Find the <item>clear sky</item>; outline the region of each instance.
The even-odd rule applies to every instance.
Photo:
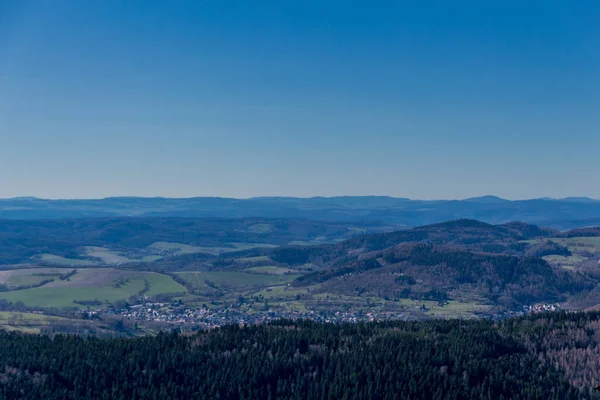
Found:
[[[415,198],[460,198],[488,194],[511,198],[582,196],[600,197],[600,1],[569,1],[327,1],[225,1],[1,0],[0,5],[0,197],[31,196],[55,198],[91,198],[122,195],[188,197],[193,196],[245,197],[269,195],[295,196],[376,194]]]

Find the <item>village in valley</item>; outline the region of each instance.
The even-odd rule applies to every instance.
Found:
[[[282,308],[261,309],[249,311],[243,304],[237,303],[219,306],[205,304],[201,307],[189,307],[179,302],[165,303],[153,302],[149,299],[141,304],[130,305],[122,309],[99,310],[92,311],[88,310],[79,312],[87,318],[99,318],[106,317],[115,318],[134,323],[154,323],[174,327],[187,327],[193,329],[209,329],[230,324],[259,324],[281,319],[303,319],[327,323],[366,322],[390,320],[419,320],[431,317],[426,314],[427,308],[423,305],[420,309],[403,312],[386,312],[374,310],[366,311],[362,310],[356,311],[293,310]],[[477,316],[483,318],[502,319],[544,312],[557,311],[561,310],[561,304],[540,303],[525,306],[520,310],[506,311]]]

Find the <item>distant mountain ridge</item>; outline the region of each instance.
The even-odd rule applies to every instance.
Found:
[[[284,197],[260,197],[243,199],[212,197],[182,198],[162,198],[115,197],[102,199],[60,200],[50,200],[27,197],[0,200],[0,219],[50,219],[140,216],[144,217],[233,218],[259,217],[266,218],[297,218],[336,221],[379,221],[397,226],[418,226],[457,219],[474,219],[494,224],[499,224],[516,220],[563,230],[600,225],[600,200],[582,197],[573,197],[562,199],[507,200],[494,196],[475,197],[462,200],[415,200],[382,196],[341,196],[304,198]]]
[[[487,196],[475,197],[464,199],[464,201],[483,203],[501,203],[510,202],[510,200],[507,200],[496,196],[488,195]]]

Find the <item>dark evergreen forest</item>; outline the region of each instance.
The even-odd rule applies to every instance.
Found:
[[[501,323],[490,321],[438,320],[422,322],[383,322],[348,324],[322,324],[306,321],[281,320],[267,325],[241,326],[233,325],[192,335],[183,335],[173,332],[150,337],[105,340],[57,335],[53,337],[0,332],[0,397],[8,399],[466,399],[580,399],[599,398],[592,388],[598,373],[593,369],[599,358],[597,344],[600,313],[566,313],[562,312],[512,319]]]

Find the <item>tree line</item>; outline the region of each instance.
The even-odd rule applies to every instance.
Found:
[[[368,399],[579,399],[599,398],[590,387],[593,382],[569,363],[577,358],[577,346],[589,346],[587,357],[594,357],[596,329],[600,324],[600,314],[573,314],[559,313],[517,319],[501,323],[486,321],[439,320],[419,322],[394,321],[348,324],[324,324],[308,321],[281,320],[270,324],[244,326],[232,325],[191,335],[182,335],[175,331],[151,337],[105,340],[65,335],[47,336],[0,332],[0,397],[8,399]]]

